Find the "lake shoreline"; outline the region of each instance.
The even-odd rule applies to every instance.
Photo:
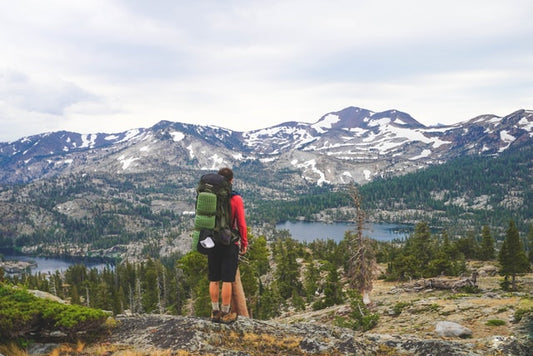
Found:
[[[292,238],[299,241],[308,242],[319,239],[332,239],[339,243],[343,239],[346,231],[351,231],[355,232],[356,227],[353,222],[326,222],[298,220],[296,221],[286,221],[276,224],[276,230],[288,230]],[[376,223],[366,223],[363,235],[379,241],[388,241],[405,239],[413,230],[415,226],[408,224]]]
[[[26,254],[20,252],[15,249],[10,249],[2,248],[0,251],[0,267],[7,273],[12,275],[16,274],[29,273],[33,274],[42,273],[54,273],[57,271],[65,271],[71,266],[78,264],[84,265],[88,268],[94,268],[101,269],[110,266],[116,266],[117,260],[112,258],[97,256],[89,256],[91,257],[60,255],[62,256],[50,256]]]

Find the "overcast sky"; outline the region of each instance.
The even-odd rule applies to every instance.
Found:
[[[149,127],[162,120],[214,125],[240,131],[269,127],[287,121],[316,122],[323,114],[356,105],[374,112],[395,109],[406,112],[425,125],[458,123],[486,113],[503,116],[521,108],[533,110],[533,0],[371,0],[325,1],[255,0],[213,1],[142,0],[0,0],[0,141],[4,142],[43,132],[66,130],[82,133],[119,132],[138,127]]]

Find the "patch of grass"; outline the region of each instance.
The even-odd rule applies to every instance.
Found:
[[[485,325],[490,326],[501,326],[506,324],[506,322],[502,320],[498,319],[489,319],[485,324]]]
[[[398,302],[392,307],[393,315],[397,316],[401,314],[401,313],[406,307],[410,307],[412,304],[412,302]]]
[[[17,345],[14,343],[10,343],[6,345],[0,345],[0,354],[4,355],[17,356],[27,356],[27,353]]]
[[[533,307],[529,307],[531,308],[520,308],[515,311],[514,316],[514,322],[520,322],[524,316],[531,314],[533,318]]]
[[[440,305],[433,303],[435,304],[426,305],[422,305],[412,310],[411,311],[412,314],[417,314],[427,312],[437,312],[441,307]]]
[[[377,353],[378,355],[387,356],[393,356],[398,354],[396,349],[386,345],[380,344],[377,349]]]
[[[480,293],[480,289],[476,286],[465,286],[461,288],[460,287],[460,291],[467,294],[475,294]]]
[[[455,293],[457,294],[452,294],[446,297],[445,299],[453,300],[466,297],[470,297],[470,295],[463,293]]]
[[[495,312],[500,313],[502,313],[507,311],[508,309],[509,311],[509,306],[505,306],[505,307],[500,308]]]
[[[300,354],[299,347],[301,340],[301,338],[290,336],[282,338],[267,334],[261,334],[247,333],[243,335],[239,333],[232,332],[230,337],[233,341],[232,344],[237,345],[241,344],[243,346],[243,350],[248,350],[246,351],[254,350],[261,354],[279,353],[296,354],[294,355]]]

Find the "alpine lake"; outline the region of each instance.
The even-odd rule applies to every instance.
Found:
[[[39,273],[46,274],[53,274],[57,271],[62,272],[66,270],[71,266],[77,264],[83,264],[90,269],[95,268],[99,270],[106,268],[114,268],[113,261],[104,261],[96,259],[63,257],[45,257],[21,255],[12,250],[0,250],[0,265],[6,273],[10,274],[23,273],[23,272],[35,274]],[[276,231],[287,230],[293,239],[304,242],[310,242],[321,239],[325,240],[330,239],[339,242],[343,239],[346,231],[355,231],[354,224],[339,222],[332,223],[318,222],[294,221],[287,221],[276,225]],[[365,224],[364,235],[379,241],[391,241],[397,239],[403,239],[409,235],[414,227],[407,225],[380,223]]]

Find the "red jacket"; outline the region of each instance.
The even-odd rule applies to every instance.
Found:
[[[232,217],[231,218],[232,224],[232,228],[235,229],[235,228],[239,230],[241,237],[241,248],[248,246],[247,233],[247,227],[246,223],[245,218],[244,204],[241,196],[234,193],[230,200]]]

